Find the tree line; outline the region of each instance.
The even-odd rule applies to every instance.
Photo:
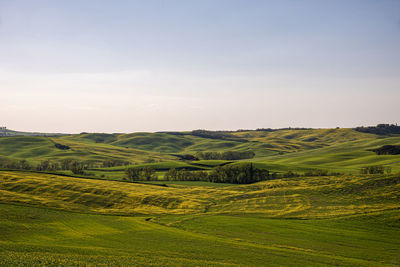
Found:
[[[32,164],[25,160],[15,161],[10,161],[0,162],[0,168],[15,169],[28,170],[47,171],[71,170],[75,174],[84,174],[84,171],[93,166],[92,164],[70,159],[65,159],[60,162],[56,162],[48,160],[44,160],[35,165]]]
[[[383,174],[385,173],[390,174],[392,170],[390,166],[374,165],[370,166],[368,166],[361,168],[360,173],[363,174]]]
[[[372,149],[372,151],[376,153],[378,155],[396,155],[400,154],[400,145],[385,145],[381,147],[376,149]]]
[[[209,172],[203,171],[188,171],[184,169],[178,170],[172,168],[167,171],[163,177],[165,181],[203,181],[219,183],[247,184],[275,178],[275,174],[271,174],[268,170],[257,168],[251,163],[243,163],[243,164],[219,166],[214,168]],[[158,178],[155,174],[155,170],[150,167],[137,168],[133,167],[125,169],[126,178],[130,181],[145,181],[158,180]]]
[[[121,160],[113,159],[107,159],[100,163],[96,164],[92,162],[87,162],[71,159],[64,159],[59,162],[45,159],[36,164],[31,164],[27,160],[11,161],[4,161],[0,162],[0,168],[13,169],[29,170],[44,171],[50,171],[69,170],[75,174],[84,175],[88,169],[99,167],[109,167],[129,165],[131,164],[130,162]]]
[[[198,129],[200,130],[194,130],[190,132],[190,135],[210,139],[216,139],[221,140],[230,141],[247,142],[247,140],[241,138],[229,133],[230,132],[224,131],[213,131]]]
[[[198,158],[204,160],[232,160],[249,159],[254,157],[255,155],[256,154],[252,151],[227,151],[223,152],[198,152],[194,155]]]
[[[358,127],[354,128],[354,130],[365,133],[370,133],[380,135],[400,134],[400,126],[399,126],[392,124],[379,124],[376,126],[371,126],[367,127],[361,126],[363,127]]]

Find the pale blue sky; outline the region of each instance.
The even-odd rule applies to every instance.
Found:
[[[125,1],[32,1],[0,0],[0,123],[17,130],[64,132],[119,132],[206,129],[230,129],[272,127],[349,127],[382,123],[400,123],[400,1],[266,1],[237,0]]]

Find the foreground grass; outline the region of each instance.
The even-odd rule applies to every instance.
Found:
[[[6,266],[24,265],[33,266],[53,265],[92,266],[144,265],[155,266],[263,266],[267,265],[316,266],[336,265],[345,266],[389,266],[400,265],[400,175],[320,177],[306,177],[291,179],[282,179],[247,185],[223,186],[194,183],[170,184],[162,186],[60,176],[50,174],[8,171],[1,171],[0,176],[0,263]]]
[[[170,183],[166,186],[151,185],[114,181],[87,179],[49,174],[12,171],[0,171],[0,202],[16,203],[75,211],[80,211],[101,213],[134,215],[141,214],[197,214],[202,213],[225,214],[262,214],[267,216],[297,218],[323,218],[333,216],[361,214],[368,212],[398,209],[400,205],[400,175],[365,176],[303,177],[292,179],[279,179],[248,185],[218,186],[205,186],[201,183],[193,183],[191,187],[184,184]]]
[[[94,265],[99,266],[128,265],[178,266],[241,265],[252,266],[275,265],[321,265],[364,266],[393,265],[400,264],[399,254],[400,250],[398,215],[388,212],[376,215],[351,217],[338,219],[312,220],[269,219],[255,216],[225,216],[219,215],[179,216],[145,217],[127,217],[83,214],[2,204],[0,208],[0,261],[6,265]],[[379,224],[383,219],[387,225]]]

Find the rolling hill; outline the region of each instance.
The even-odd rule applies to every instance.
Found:
[[[306,266],[400,266],[400,197],[400,155],[377,155],[377,148],[400,145],[400,135],[380,135],[347,129],[284,129],[269,131],[151,133],[115,134],[86,133],[60,136],[4,136],[0,138],[0,162],[26,160],[33,165],[45,160],[60,162],[65,159],[72,159],[96,164],[84,177],[71,177],[71,171],[56,171],[45,173],[36,171],[0,170],[0,262],[4,265],[28,265],[124,266],[135,265],[158,266],[260,266],[265,265]],[[133,183],[124,180],[124,170],[128,167],[140,168],[149,167],[155,169],[159,179],[169,168],[210,171],[215,166],[238,164],[251,161],[256,167],[280,173],[291,171],[303,173],[319,169],[343,173],[342,175],[281,178],[245,185],[219,184],[206,182],[174,181],[153,181]],[[255,153],[254,158],[238,160],[183,160],[182,155],[194,155],[198,152],[250,151]],[[370,165],[392,166],[392,174],[360,175],[360,169]],[[119,160],[131,164],[126,166],[101,166],[106,160]]]
[[[388,266],[400,264],[399,250],[400,224],[400,180],[399,175],[318,177],[306,177],[290,179],[281,179],[240,186],[216,187],[174,185],[162,186],[77,178],[28,172],[0,171],[0,261],[6,265],[93,265],[98,266],[123,265],[172,266],[242,266],[280,265],[293,266],[304,265],[333,266]]]
[[[166,162],[170,168],[180,168],[184,165],[191,170],[200,169],[196,161],[189,162],[180,160],[179,155],[195,155],[199,152],[251,151],[255,153],[255,158],[243,160],[253,162],[258,166],[274,172],[280,172],[293,171],[302,173],[311,170],[321,169],[333,172],[358,173],[362,167],[373,165],[381,165],[390,166],[394,172],[400,171],[400,155],[377,155],[373,150],[385,145],[400,145],[400,137],[396,135],[385,136],[361,132],[350,129],[285,129],[270,131],[241,131],[224,134],[217,132],[209,132],[205,135],[194,135],[190,132],[113,134],[87,133],[49,137],[43,136],[16,136],[0,138],[0,162],[26,160],[34,165],[44,160],[61,161],[65,159],[72,159],[95,164],[101,166],[104,161],[109,159],[122,161],[132,164],[137,164]],[[113,176],[122,178],[123,168],[111,169],[107,171],[121,171],[118,175],[114,172]],[[68,149],[61,149],[55,145],[66,147]]]

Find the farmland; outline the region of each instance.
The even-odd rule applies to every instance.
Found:
[[[88,133],[48,137],[44,136],[18,136],[4,137],[0,139],[0,162],[26,160],[33,165],[45,160],[59,162],[65,159],[73,159],[92,164],[93,171],[99,175],[107,175],[106,171],[120,171],[119,175],[110,175],[122,179],[124,166],[111,168],[102,166],[103,161],[111,159],[125,162],[129,164],[153,167],[161,173],[169,168],[184,168],[188,170],[210,169],[215,166],[223,164],[232,163],[232,160],[213,160],[193,161],[180,159],[182,155],[194,155],[202,151],[218,152],[237,151],[252,151],[256,155],[252,158],[240,160],[253,162],[266,169],[276,172],[284,172],[288,171],[303,172],[316,169],[322,169],[334,172],[358,173],[360,168],[373,164],[380,164],[385,165],[400,161],[400,155],[377,155],[373,150],[385,145],[400,145],[400,137],[396,135],[380,136],[373,134],[359,132],[352,129],[308,129],[306,130],[285,130],[269,132],[265,131],[244,131],[229,133],[230,139],[215,139],[196,136],[183,132],[178,134],[164,133],[106,134],[92,134]],[[400,164],[391,164],[393,171],[400,171]],[[54,144],[60,144],[69,148],[65,150],[59,149]]]
[[[39,171],[34,169],[0,169],[0,261],[2,265],[72,265],[83,266],[138,265],[161,266],[245,266],[280,265],[292,266],[307,265],[323,266],[330,265],[353,266],[400,266],[400,182],[399,167],[400,155],[378,155],[372,150],[387,145],[400,145],[400,137],[393,135],[383,136],[346,129],[308,129],[304,130],[258,131],[242,131],[230,133],[217,139],[191,135],[187,133],[88,134],[53,136],[9,136],[0,138],[1,162],[26,160],[32,166],[44,160],[59,161],[66,159],[75,159],[93,163],[84,175],[74,175],[68,170]],[[291,171],[302,175],[291,177],[280,176],[261,182],[243,185],[202,181],[164,181],[163,176],[168,169],[209,172],[217,166],[233,166],[244,162],[280,174]],[[182,159],[184,155],[195,155],[199,151],[250,151],[256,154],[252,158],[235,160],[217,159]],[[125,179],[125,168],[153,168],[156,172],[157,180],[131,182]],[[391,173],[360,175],[360,169],[372,165],[391,166]],[[120,160],[129,164],[117,166],[101,166],[105,160]],[[326,170],[328,174],[307,176],[307,171]],[[60,149],[53,144],[61,144],[69,149]]]
[[[0,258],[3,263],[17,264],[88,264],[99,265],[132,264],[157,265],[262,265],[266,262],[287,265],[311,264],[316,265],[353,265],[370,266],[380,264],[399,264],[399,239],[400,177],[396,175],[368,176],[314,177],[291,179],[281,179],[248,185],[214,186],[170,184],[166,187],[162,186],[77,178],[33,173],[8,171],[0,174],[1,183]]]

